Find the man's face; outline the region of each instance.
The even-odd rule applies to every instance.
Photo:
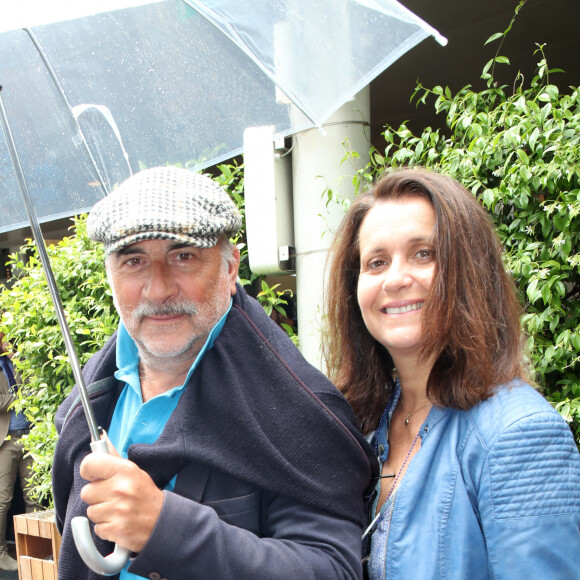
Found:
[[[236,292],[235,285],[239,260],[239,253],[236,248],[230,265],[224,262],[220,244],[208,249],[197,248],[172,241],[155,239],[139,242],[109,256],[107,266],[115,305],[126,328],[138,346],[142,361],[146,363],[159,359],[172,359],[193,360],[203,345],[211,329],[226,311],[231,297]]]

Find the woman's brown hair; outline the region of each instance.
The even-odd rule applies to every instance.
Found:
[[[436,266],[433,281],[422,312],[423,343],[421,357],[435,359],[427,384],[427,392],[433,404],[466,410],[491,396],[495,386],[524,375],[522,360],[520,320],[521,308],[512,279],[506,272],[502,259],[502,250],[489,216],[469,191],[449,177],[422,169],[403,169],[389,173],[353,202],[338,231],[331,250],[329,279],[326,290],[326,331],[324,337],[324,353],[330,377],[349,400],[365,433],[375,428],[392,390],[394,365],[388,351],[370,335],[364,324],[357,300],[357,287],[360,268],[359,232],[366,215],[378,201],[418,195],[431,201],[436,215],[435,238]]]

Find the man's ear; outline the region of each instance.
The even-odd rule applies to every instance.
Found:
[[[228,277],[229,275],[231,294],[232,296],[236,294],[236,283],[238,275],[239,266],[240,260],[240,253],[238,247],[234,245],[234,251],[233,249],[231,259],[228,263]]]

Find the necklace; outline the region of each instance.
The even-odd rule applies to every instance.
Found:
[[[403,471],[403,470],[409,459],[413,449],[419,437],[421,430],[419,429],[400,468],[393,482],[392,486],[387,495],[383,504],[384,505],[387,503],[394,491]],[[368,533],[372,530],[379,519],[381,515],[381,509],[368,527],[364,532],[361,539],[364,539]]]
[[[404,413],[406,413],[406,417],[404,422],[405,426],[409,426],[410,417],[416,413],[430,405],[431,405],[431,402],[429,401],[424,405],[411,412],[407,412],[407,411],[404,406],[402,398],[401,399],[401,406],[403,410]]]

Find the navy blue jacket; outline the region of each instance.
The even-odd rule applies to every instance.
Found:
[[[177,474],[175,492],[165,492],[165,502],[157,525],[145,549],[134,558],[129,571],[147,577],[154,572],[167,579],[360,578],[360,533],[365,520],[364,497],[378,468],[374,454],[358,430],[352,410],[341,394],[318,370],[311,366],[255,300],[239,287],[224,328],[202,360],[156,444],[131,445],[128,457],[149,473],[161,489]],[[60,435],[54,458],[53,483],[57,523],[63,534],[59,571],[59,579],[99,578],[82,563],[71,538],[70,519],[87,511],[78,494],[85,483],[79,476],[79,464],[89,451],[88,430],[76,387],[58,411],[56,422]],[[108,427],[122,385],[115,378],[115,336],[83,369],[96,417],[102,426]],[[97,540],[102,555],[111,552],[111,544]]]

